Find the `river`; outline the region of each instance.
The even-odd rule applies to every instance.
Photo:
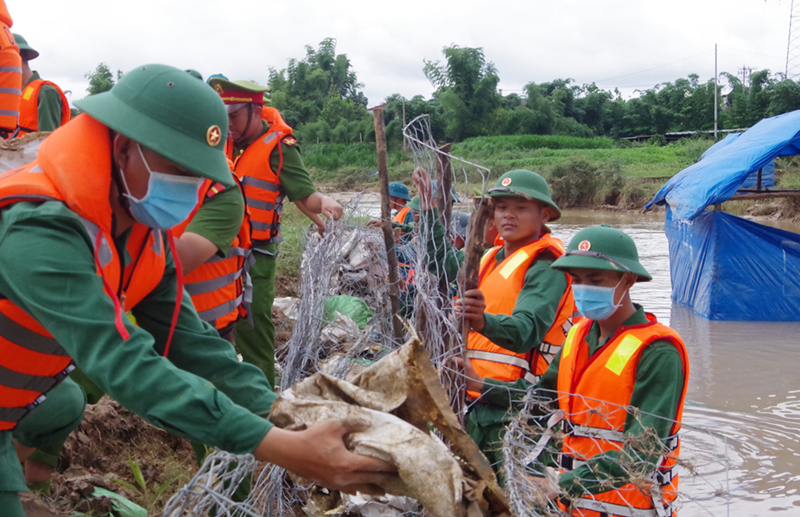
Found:
[[[700,503],[688,503],[680,513],[681,517],[704,515],[758,516],[773,512],[787,512],[791,515],[800,515],[800,350],[798,340],[800,323],[740,322],[709,321],[693,313],[690,309],[672,304],[667,240],[663,228],[663,215],[617,213],[582,210],[574,211],[567,210],[559,221],[550,225],[554,236],[561,238],[566,244],[577,231],[592,224],[608,224],[626,231],[636,242],[642,263],[655,279],[651,282],[637,284],[632,291],[632,298],[658,317],[660,321],[670,324],[685,339],[690,359],[690,379],[684,418],[685,424],[714,433],[689,432],[684,440],[683,456],[714,447],[728,460],[727,477],[724,464],[706,465],[704,480],[695,480],[695,487],[683,482],[681,488],[696,497],[708,496],[710,500]],[[709,493],[709,486],[718,486],[720,491],[730,493],[729,505],[719,494]],[[800,232],[799,224],[769,223],[790,231]]]

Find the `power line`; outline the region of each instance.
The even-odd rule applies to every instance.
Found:
[[[778,56],[760,53],[758,52],[748,51],[725,46],[723,45],[717,45],[721,48],[722,48],[739,52],[747,53],[767,57],[778,59],[783,59],[783,56]]]
[[[593,82],[598,83],[609,81],[642,73],[662,68],[678,63],[701,56],[713,52],[710,50],[691,56],[672,62],[666,64],[643,70],[614,77],[609,78]]]

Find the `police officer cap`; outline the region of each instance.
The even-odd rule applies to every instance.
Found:
[[[394,182],[389,184],[389,195],[391,196],[400,198],[409,201],[411,200],[408,187],[402,183],[398,182]]]
[[[607,225],[600,225],[586,228],[577,233],[571,240],[564,255],[555,261],[551,267],[558,270],[581,269],[597,269],[636,274],[639,282],[652,280],[652,277],[640,263],[637,249],[632,238],[622,231]]]
[[[232,175],[223,149],[228,135],[228,118],[225,108],[218,95],[203,82],[185,71],[167,65],[149,64],[138,68],[124,75],[109,91],[87,97],[75,102],[76,106],[111,129],[130,138],[176,164],[185,168],[200,176],[233,187]]]
[[[549,221],[554,221],[560,218],[561,214],[560,210],[551,198],[550,191],[546,181],[538,174],[529,170],[517,169],[505,173],[498,179],[494,187],[487,192],[487,195],[492,198],[504,196],[521,196],[527,199],[533,199],[542,202],[552,208],[554,212]]]
[[[214,88],[220,96],[226,105],[259,104],[264,104],[264,93],[269,91],[268,87],[263,86],[251,81],[245,80],[230,81],[221,77],[214,77],[209,80],[208,84]]]
[[[18,34],[12,34],[15,40],[20,51],[20,55],[24,61],[28,61],[32,60],[36,58],[40,55],[38,51],[29,46],[25,38]]]

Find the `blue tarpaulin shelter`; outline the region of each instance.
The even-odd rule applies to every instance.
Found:
[[[775,162],[773,160],[759,170],[755,170],[749,173],[745,180],[739,188],[739,191],[745,190],[765,189],[773,188],[776,186],[775,177]],[[700,161],[726,147],[735,141],[742,133],[727,134],[726,138],[716,143],[711,147],[701,156]],[[761,180],[759,185],[759,171],[761,174]]]
[[[766,166],[777,157],[800,154],[800,110],[761,121],[750,129],[670,179],[658,192],[647,208],[656,204],[668,206],[665,228],[669,243],[673,300],[693,308],[699,314],[709,319],[763,321],[800,321],[800,235],[766,226],[719,211],[707,211],[706,207],[729,200],[741,188],[750,174]]]

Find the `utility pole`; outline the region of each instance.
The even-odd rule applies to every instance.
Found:
[[[719,105],[718,98],[718,69],[717,48],[717,44],[715,44],[715,76],[714,87],[715,87],[714,94],[714,139],[716,143],[718,136],[718,109]]]
[[[403,98],[402,106],[403,126],[403,130],[405,129],[406,125],[406,118],[405,103],[405,99]],[[403,152],[407,151],[407,140],[404,132],[403,137]]]
[[[750,78],[753,68],[745,65],[739,70],[737,75],[741,77],[743,86],[746,90],[749,88],[750,84],[749,85]]]
[[[792,0],[790,9],[789,28],[787,47],[785,75],[786,79],[793,79],[800,74],[800,2],[796,2]]]

